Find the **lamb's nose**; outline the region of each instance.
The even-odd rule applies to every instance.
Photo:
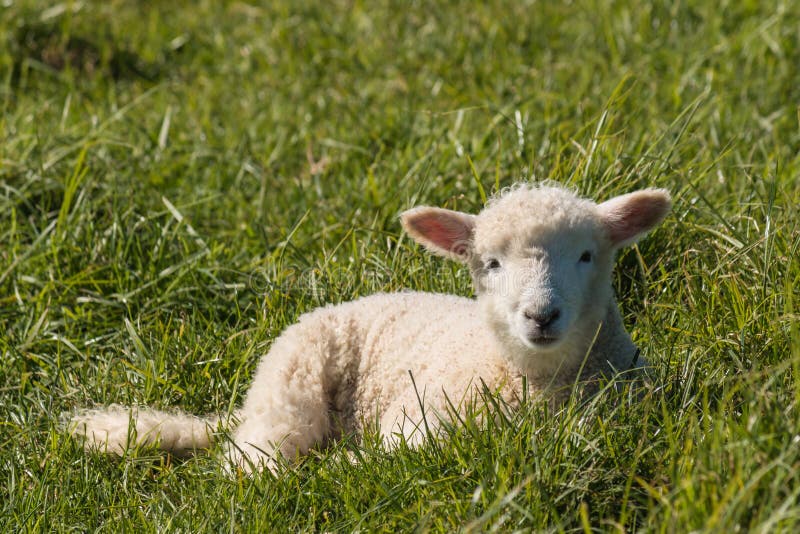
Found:
[[[524,313],[525,318],[535,323],[539,329],[543,329],[547,327],[560,317],[560,311],[557,307],[545,312],[526,310]]]

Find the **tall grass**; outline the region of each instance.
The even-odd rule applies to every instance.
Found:
[[[3,531],[566,530],[723,531],[795,531],[800,521],[800,387],[796,378],[800,365],[800,263],[798,78],[800,9],[790,2],[486,2],[482,4],[373,2],[244,2],[142,3],[112,2],[6,2],[0,9],[0,469],[0,527]],[[466,418],[418,450],[385,450],[374,435],[347,440],[277,474],[230,479],[213,455],[182,461],[148,451],[132,451],[121,460],[86,454],[58,428],[61,415],[81,406],[118,402],[226,413],[241,400],[257,360],[277,334],[307,309],[380,291],[408,288],[470,294],[469,276],[459,267],[428,257],[401,235],[396,215],[416,203],[477,211],[486,196],[516,180],[553,179],[600,199],[643,186],[667,187],[676,198],[674,213],[652,236],[620,256],[615,284],[627,325],[655,369],[650,392],[642,398],[611,390],[553,414],[534,404],[508,418]],[[487,398],[475,410],[498,410]]]

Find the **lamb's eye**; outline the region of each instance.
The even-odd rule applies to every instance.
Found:
[[[485,261],[485,268],[488,270],[495,270],[499,269],[501,265],[500,264],[499,260],[498,260],[494,258],[491,258]]]
[[[583,252],[581,256],[579,261],[583,263],[587,263],[591,262],[592,258],[591,252],[587,250]]]

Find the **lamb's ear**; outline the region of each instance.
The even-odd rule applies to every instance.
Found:
[[[475,216],[455,211],[432,207],[418,207],[406,211],[401,214],[401,220],[403,227],[412,238],[432,252],[444,256],[461,261],[466,261],[470,252],[475,220]]]
[[[663,220],[670,210],[671,206],[671,201],[669,192],[663,189],[645,189],[613,198],[603,203],[599,204],[598,209],[610,239],[614,247],[620,247],[632,244]]]

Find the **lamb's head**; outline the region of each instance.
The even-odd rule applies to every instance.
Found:
[[[435,253],[465,262],[469,265],[477,294],[499,339],[515,347],[517,352],[556,353],[563,351],[565,344],[584,344],[594,336],[613,299],[611,279],[615,252],[620,247],[634,242],[662,220],[670,209],[670,196],[665,190],[647,189],[620,196],[599,204],[559,187],[522,184],[510,189],[490,201],[477,216],[439,208],[421,207],[406,211],[402,216],[403,227],[417,241]]]

